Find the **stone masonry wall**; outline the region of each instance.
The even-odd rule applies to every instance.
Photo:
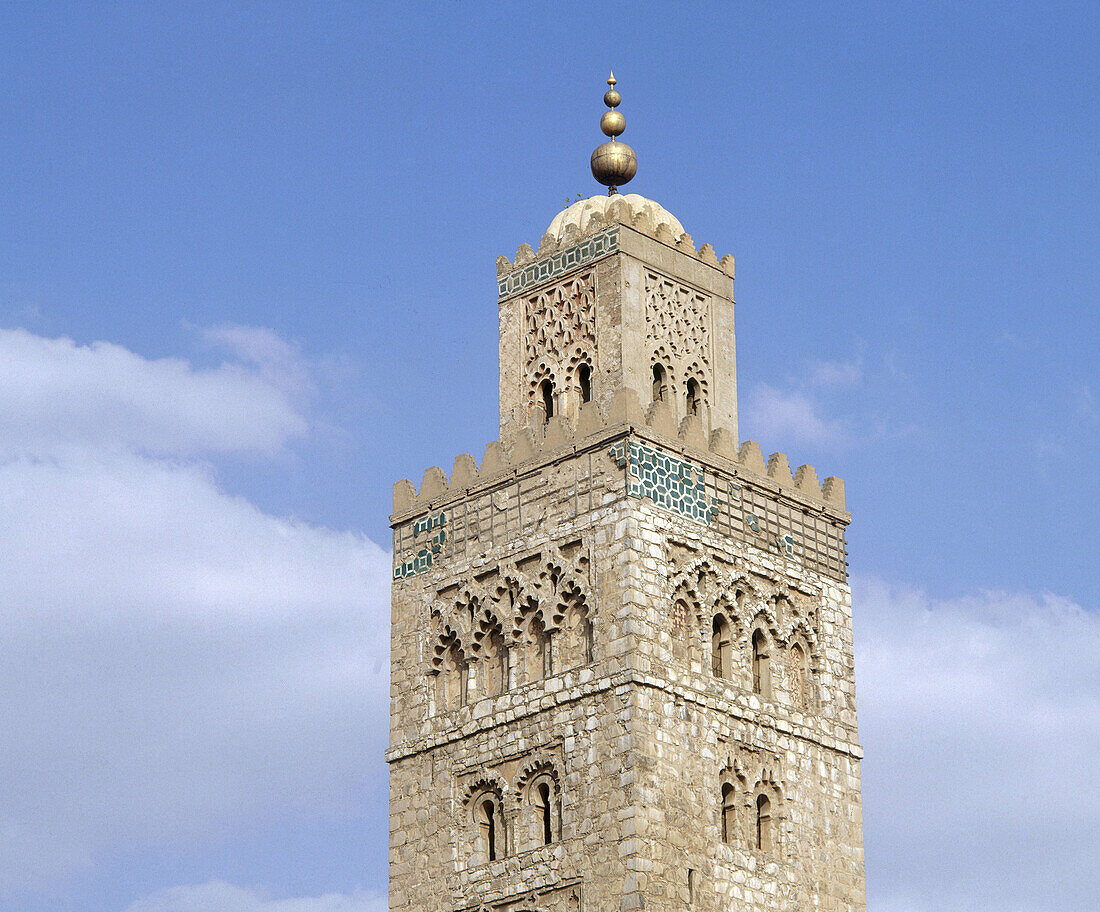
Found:
[[[591,910],[648,908],[863,910],[862,847],[849,602],[841,537],[831,564],[784,536],[716,522],[733,486],[775,520],[800,508],[844,521],[845,515],[799,494],[653,431],[628,424],[608,426],[555,451],[552,446],[499,478],[432,499],[402,495],[405,512],[396,514],[391,687],[391,910]],[[551,655],[563,658],[540,677],[532,675],[528,596],[544,619]],[[554,838],[543,846],[529,784],[541,775],[555,788]],[[771,653],[771,697],[753,694],[751,630],[765,632]],[[475,812],[484,794],[500,807],[498,859],[488,861]],[[754,800],[763,789],[772,801],[774,844],[766,851],[753,847]],[[464,650],[466,699],[448,708],[442,680],[457,649]],[[714,675],[712,624],[715,610],[731,622],[726,678]],[[629,453],[667,453],[671,472],[654,480]],[[796,642],[807,657],[806,676],[797,680],[785,662]],[[589,653],[575,634],[580,603],[592,624]],[[725,840],[722,831],[724,782],[737,792]],[[411,547],[436,540],[430,563],[407,560]],[[794,684],[800,684],[806,706],[795,706]],[[491,643],[508,644],[503,662]],[[718,481],[703,485],[704,466]]]

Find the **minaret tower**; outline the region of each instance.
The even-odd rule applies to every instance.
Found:
[[[765,459],[754,441],[738,445],[734,341],[733,259],[695,245],[678,220],[651,199],[617,193],[637,170],[612,74],[600,126],[609,139],[592,154],[592,174],[609,193],[574,203],[555,216],[536,250],[523,243],[513,260],[497,258],[500,327],[500,439],[489,443],[481,461],[460,454],[451,472],[429,468],[418,491],[408,480],[394,485],[391,687],[390,912],[560,912],[782,910],[865,911],[858,743],[842,482],[802,465],[793,475],[782,452]]]

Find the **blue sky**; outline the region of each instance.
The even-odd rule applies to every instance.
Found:
[[[1100,289],[1100,8],[1094,3],[923,3],[871,4],[287,4],[6,4],[0,11],[0,335],[0,707],[10,734],[0,750],[0,909],[126,912],[375,912],[386,880],[384,717],[390,486],[496,437],[495,257],[537,240],[567,199],[601,192],[588,173],[608,66],[614,67],[640,172],[629,187],[674,212],[695,240],[736,256],[741,436],[847,479],[865,786],[868,891],[873,909],[1094,909],[1097,895],[1082,873],[1100,851],[1100,797],[1086,773],[1100,746],[1100,575],[1096,571],[1100,374],[1096,367]]]

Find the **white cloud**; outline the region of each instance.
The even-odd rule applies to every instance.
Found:
[[[760,441],[767,451],[771,441],[786,441],[806,446],[838,447],[848,444],[852,437],[851,429],[845,422],[824,417],[820,405],[806,393],[800,390],[785,391],[762,383],[750,389],[742,404],[741,437]]]
[[[309,424],[295,400],[295,389],[281,381],[305,369],[293,361],[291,350],[262,349],[259,336],[264,332],[237,328],[235,340],[224,334],[215,341],[235,343],[235,352],[247,352],[246,358],[227,361],[215,369],[197,370],[185,360],[174,358],[149,360],[109,341],[80,345],[67,338],[47,339],[22,330],[0,330],[0,458],[26,454],[39,456],[77,446],[112,452],[130,450],[156,455],[190,456],[200,453],[244,452],[270,454],[307,432]]]
[[[868,755],[864,765],[864,811],[870,908],[908,912],[1094,910],[1095,886],[1089,874],[1100,854],[1100,795],[1094,780],[1097,747],[1100,743],[1100,614],[1052,594],[986,592],[943,601],[873,580],[853,581],[861,734]]]
[[[822,387],[850,387],[859,383],[863,375],[862,366],[853,362],[835,362],[821,361],[812,365],[810,371],[810,381],[812,385]]]
[[[117,346],[41,339],[26,333],[5,333],[0,348],[20,363],[0,383],[0,435],[12,440],[0,452],[0,714],[5,723],[0,745],[0,897],[57,890],[65,876],[135,850],[230,838],[276,821],[352,816],[362,812],[365,757],[381,757],[386,737],[389,554],[366,538],[271,516],[219,489],[209,468],[196,461],[157,459],[143,453],[275,447],[309,423],[271,381],[238,366],[202,373],[177,360],[150,362]],[[219,415],[205,416],[203,405],[216,398]],[[160,428],[173,437],[167,446],[155,445]]]
[[[387,898],[376,893],[332,894],[305,898],[271,899],[258,890],[243,888],[219,881],[213,881],[205,884],[174,887],[159,891],[132,904],[124,912],[387,912]]]

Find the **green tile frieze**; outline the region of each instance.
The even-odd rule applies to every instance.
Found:
[[[618,227],[613,226],[567,249],[535,261],[498,279],[499,297],[504,298],[554,278],[578,267],[593,261],[617,249]]]

